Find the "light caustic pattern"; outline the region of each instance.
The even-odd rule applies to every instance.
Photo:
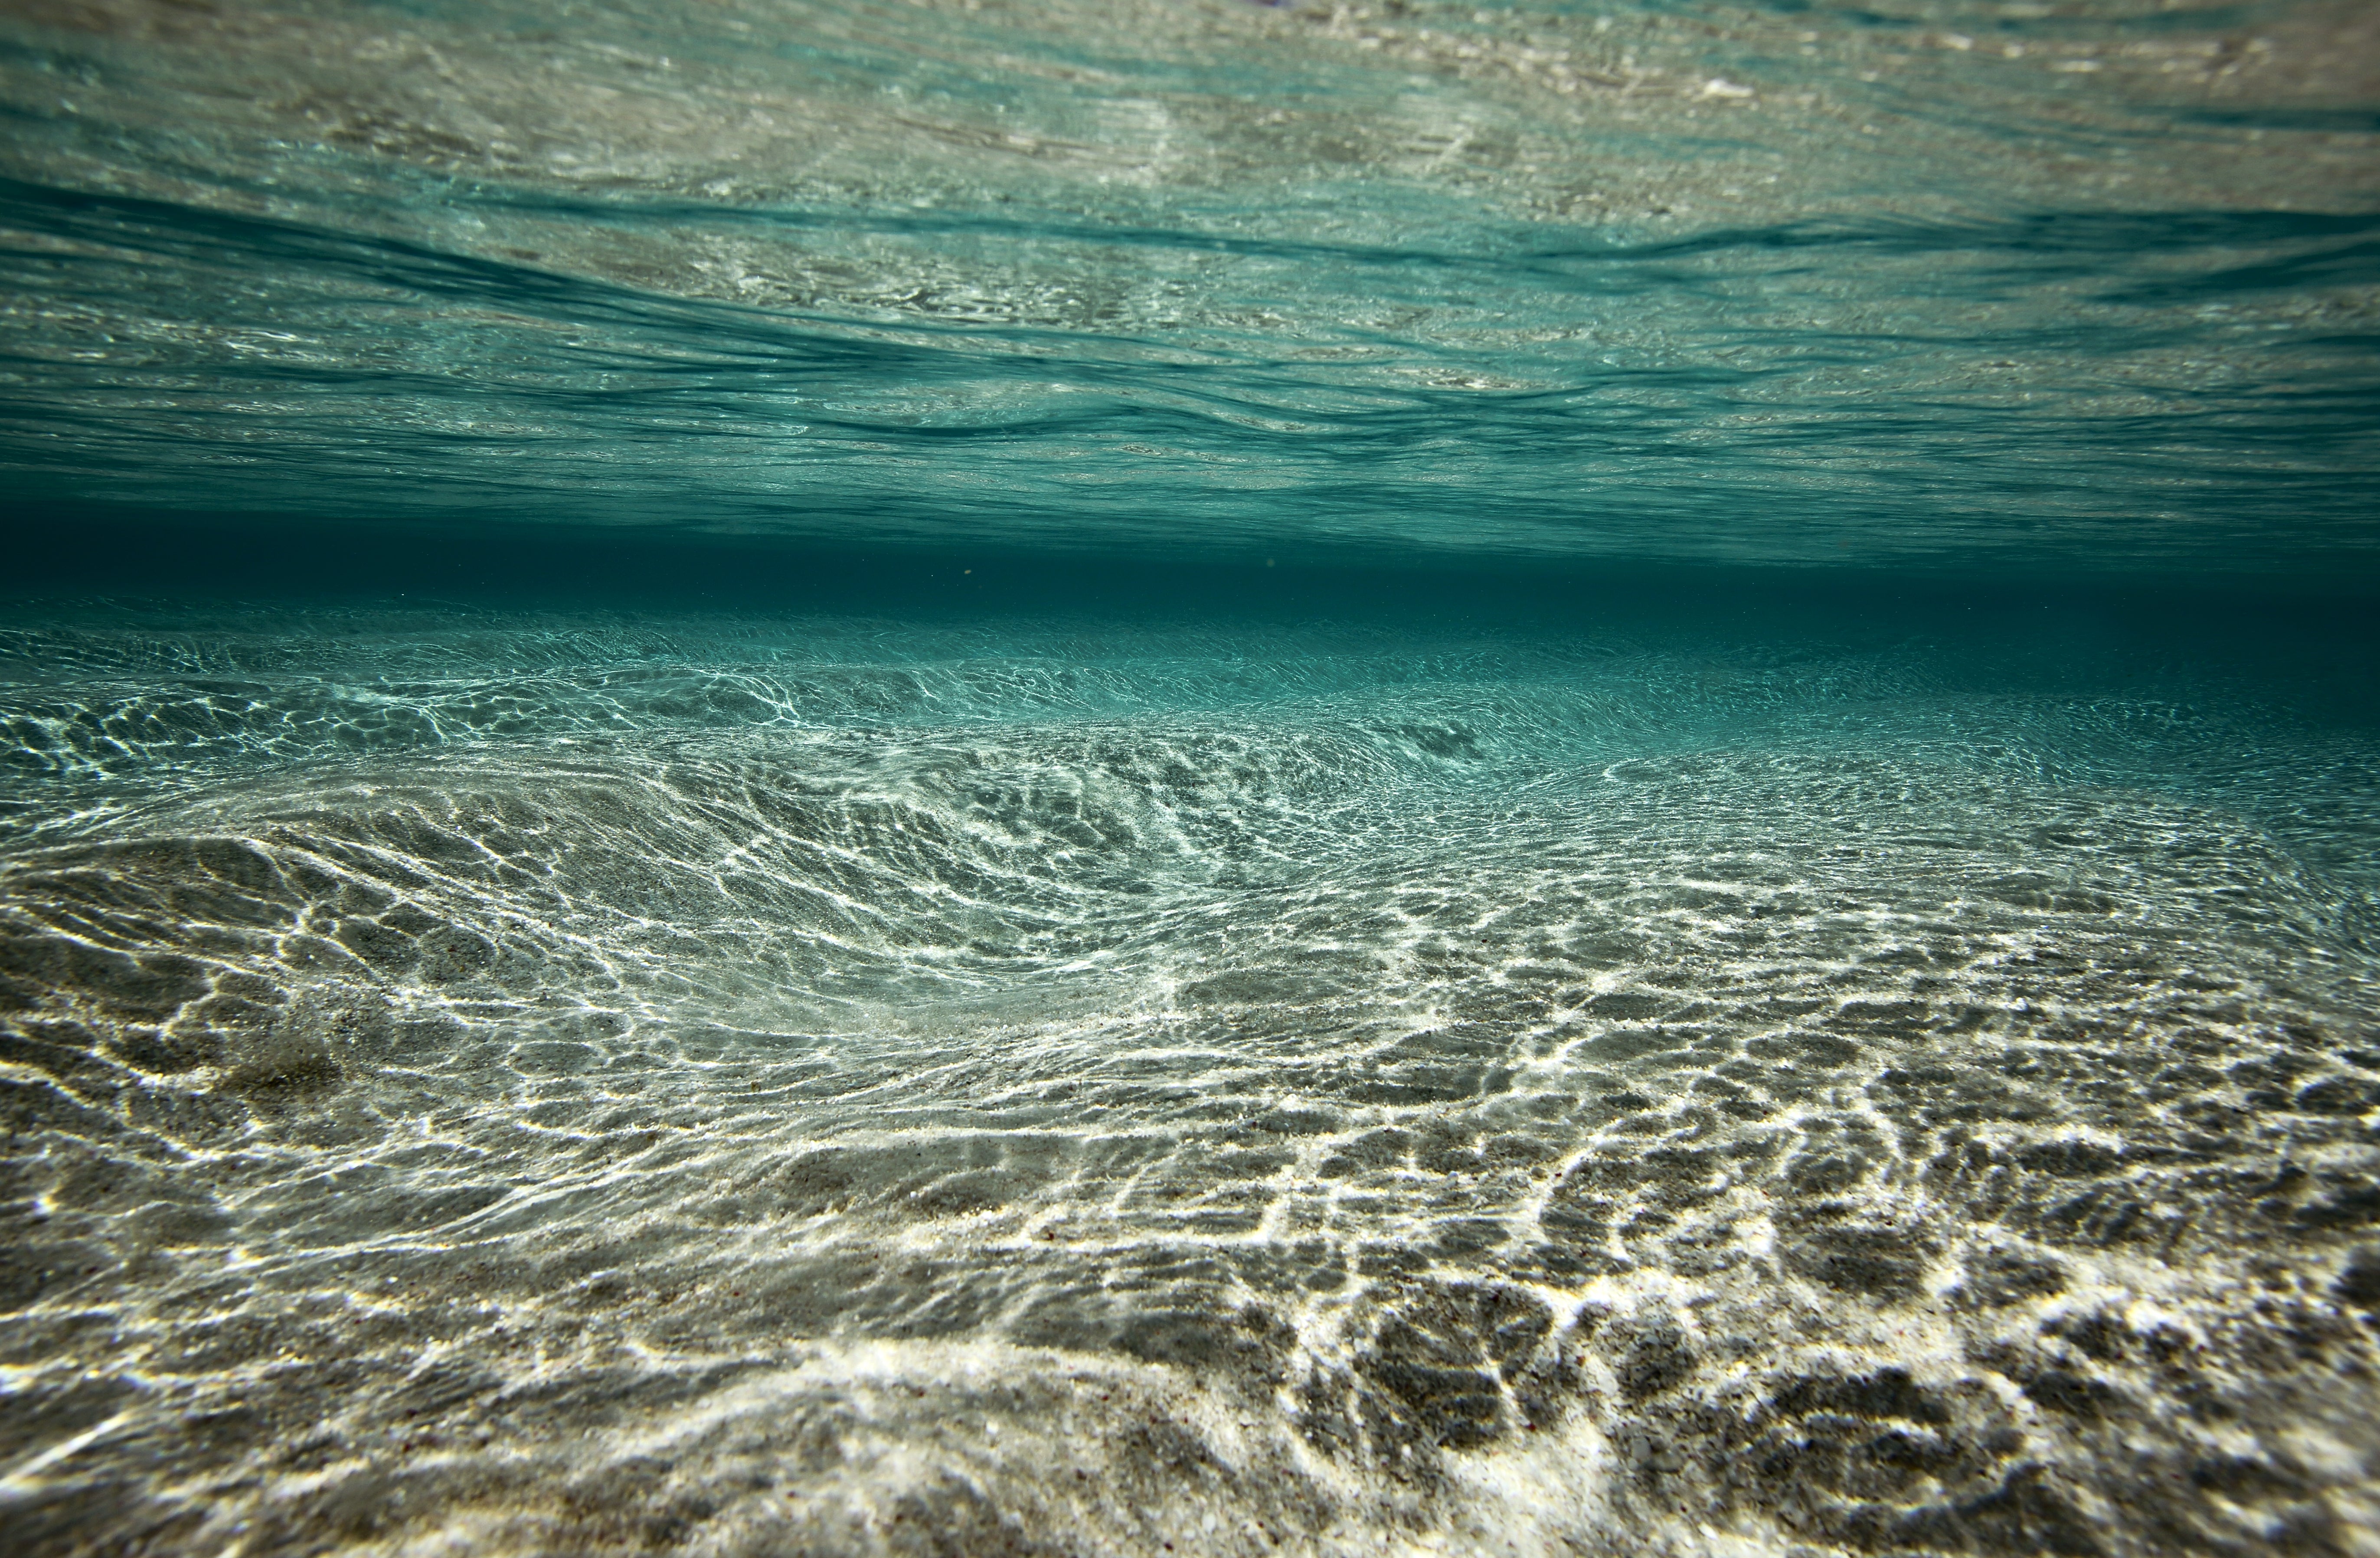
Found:
[[[2350,1552],[2380,1521],[2370,1308],[2380,1305],[2374,1029],[2369,739],[2290,724],[2240,689],[2151,677],[2119,693],[1916,651],[1098,625],[917,626],[233,615],[179,627],[127,611],[21,631],[10,645],[6,966],[6,1522],[29,1551],[906,1552]]]

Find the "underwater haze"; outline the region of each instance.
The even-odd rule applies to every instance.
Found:
[[[1588,1555],[1603,1558],[2380,1558],[2380,11],[2343,0],[1772,0],[1768,5],[702,0],[12,0],[0,18],[0,1550],[30,1555]]]

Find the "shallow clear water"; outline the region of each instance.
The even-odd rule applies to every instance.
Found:
[[[2380,713],[2373,688],[2375,33],[2358,6],[1459,7],[155,5],[125,2],[0,18],[9,576],[0,633],[1,1529],[25,1552],[2365,1554],[2380,1540]]]

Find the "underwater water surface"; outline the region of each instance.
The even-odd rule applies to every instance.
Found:
[[[2380,35],[2368,6],[2136,0],[1854,5],[504,4],[21,0],[0,14],[0,1549],[34,1554],[1779,1554],[2338,1555],[2380,1548]]]

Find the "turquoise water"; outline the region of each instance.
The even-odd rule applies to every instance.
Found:
[[[0,626],[0,1529],[26,1553],[2367,1554],[2380,1540],[2380,703],[2374,695],[2380,27],[2358,6],[2124,4],[1556,7],[1424,6],[110,4],[18,5],[0,22],[7,568]]]

